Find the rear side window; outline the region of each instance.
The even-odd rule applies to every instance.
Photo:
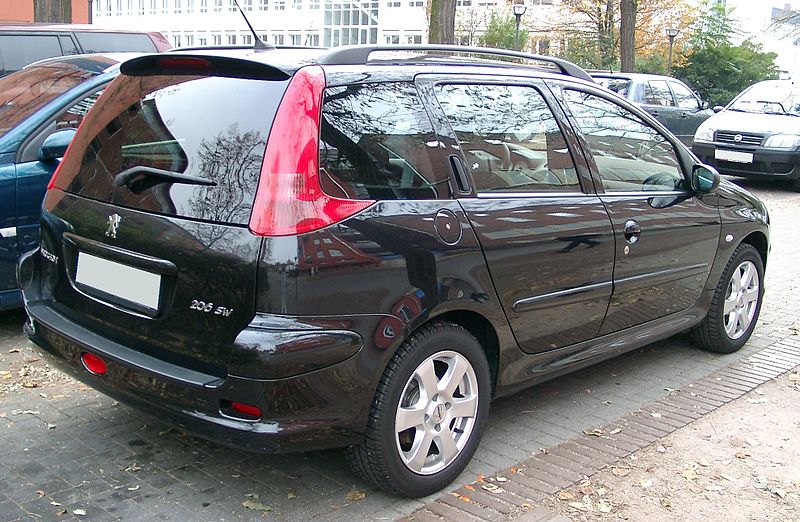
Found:
[[[659,81],[648,81],[645,87],[645,98],[644,103],[650,105],[665,106],[669,107],[675,105],[673,98],[666,81],[657,80]]]
[[[455,84],[437,86],[436,97],[448,118],[459,141],[478,192],[505,192],[580,191],[579,180],[565,140],[553,115],[540,93],[532,87],[508,85],[476,85]]]
[[[7,74],[21,69],[25,66],[39,60],[63,55],[58,36],[54,35],[0,35],[0,75]]]
[[[424,107],[413,83],[389,83],[354,85],[325,89],[321,125],[320,166],[321,184],[327,194],[337,197],[351,199],[432,199],[449,197],[449,170],[440,164],[439,142],[436,138]]]
[[[84,53],[115,52],[123,52],[127,51],[138,52],[157,52],[157,48],[148,35],[135,33],[114,33],[92,32],[76,32],[75,34],[79,43],[83,49]]]
[[[65,164],[58,177],[68,192],[130,208],[215,222],[247,225],[260,173],[266,140],[276,111],[287,82],[214,77],[178,76],[159,76],[131,77],[121,76],[111,84],[86,119],[81,131],[73,142],[75,149],[68,157],[81,157],[80,167],[74,168]]]

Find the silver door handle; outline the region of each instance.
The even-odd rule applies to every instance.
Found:
[[[4,228],[0,229],[0,237],[5,238],[12,238],[17,236],[17,228],[15,227],[6,227],[8,228]]]

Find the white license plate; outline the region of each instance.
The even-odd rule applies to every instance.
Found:
[[[87,253],[79,252],[75,282],[157,311],[160,296],[161,276],[156,274],[127,265],[95,256]]]
[[[721,160],[740,163],[753,163],[753,153],[734,151],[717,149],[715,152],[715,159]]]

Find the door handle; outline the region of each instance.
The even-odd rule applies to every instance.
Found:
[[[623,233],[627,242],[631,244],[635,243],[639,240],[641,233],[641,228],[637,221],[633,220],[628,220],[625,224],[623,229]]]
[[[658,118],[660,115],[659,111],[651,111],[650,113],[654,118]]]
[[[683,119],[687,119],[689,116],[686,112],[682,112],[681,114],[681,118]]]

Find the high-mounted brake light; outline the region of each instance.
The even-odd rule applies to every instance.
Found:
[[[319,156],[320,124],[325,77],[322,68],[318,66],[308,66],[297,71],[288,86],[276,114],[267,144],[258,187],[249,224],[252,233],[264,236],[282,236],[300,234],[320,229],[348,218],[374,204],[373,200],[355,200],[332,197],[323,191],[320,182]]]
[[[158,68],[162,69],[188,71],[206,72],[214,69],[214,65],[209,61],[205,59],[196,57],[187,57],[183,56],[179,57],[167,56],[169,57],[162,57],[157,59],[156,63]]]

